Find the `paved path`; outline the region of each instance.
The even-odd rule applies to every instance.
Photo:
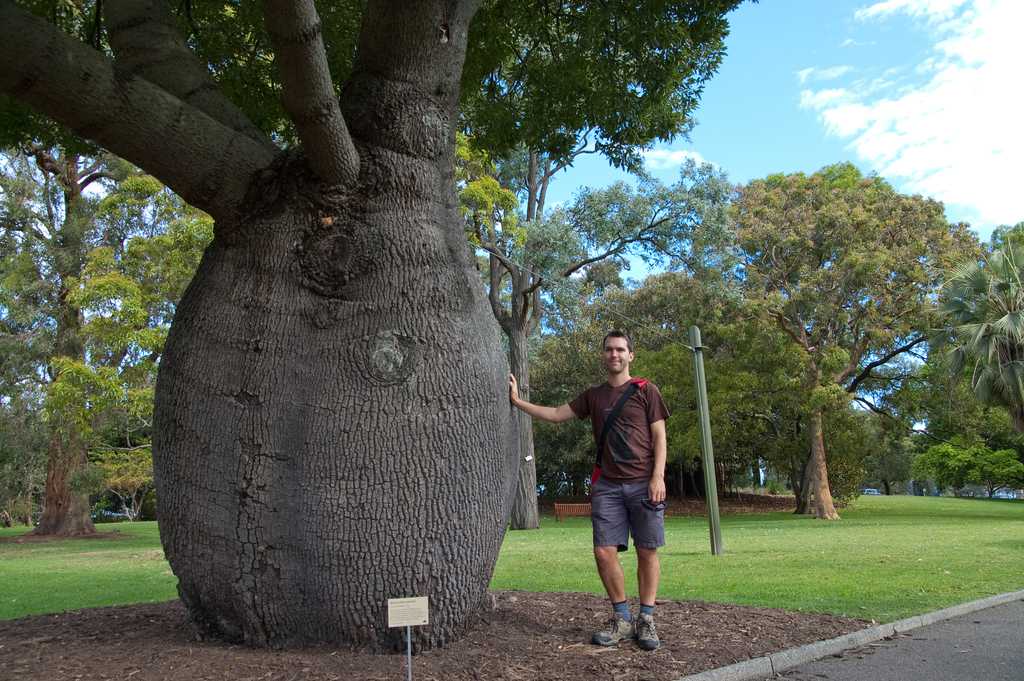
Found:
[[[799,681],[1024,681],[1024,599],[1008,603],[918,628],[892,638],[847,651],[840,657],[830,657],[804,664],[784,672],[775,679]]]

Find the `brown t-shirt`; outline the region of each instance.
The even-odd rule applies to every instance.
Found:
[[[658,389],[653,383],[647,382],[644,386],[636,391],[626,402],[606,435],[601,459],[602,477],[618,482],[649,480],[653,472],[654,454],[650,424],[670,416]],[[569,406],[578,418],[591,418],[595,443],[599,440],[606,418],[630,383],[614,387],[607,383],[589,388],[573,400]]]

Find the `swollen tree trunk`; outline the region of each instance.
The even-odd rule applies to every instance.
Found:
[[[403,631],[387,627],[387,599],[426,595],[430,601],[430,625],[414,629],[417,647],[444,645],[462,632],[470,615],[488,606],[487,588],[507,522],[515,464],[504,356],[459,222],[452,170],[457,77],[446,82],[448,91],[431,85],[441,19],[413,6],[396,5],[388,12],[368,10],[359,60],[341,104],[361,162],[357,181],[345,192],[325,193],[302,159],[283,159],[255,195],[265,197],[239,225],[218,225],[216,236],[179,307],[162,362],[156,397],[154,456],[163,543],[191,616],[202,628],[249,643],[279,645],[317,641],[344,641],[384,648],[401,646]],[[423,40],[408,54],[392,54],[395,26]],[[464,41],[466,27],[449,15],[447,28]],[[385,77],[397,61],[404,77]]]
[[[813,474],[811,487],[813,491],[814,498],[812,512],[818,519],[838,520],[839,516],[834,507],[828,479],[826,457],[823,436],[823,418],[822,413],[819,408],[811,414],[809,425],[809,434],[811,442],[811,455],[807,466]]]
[[[414,629],[419,645],[443,645],[460,633],[468,615],[485,606],[487,587],[505,527],[514,468],[504,358],[462,235],[449,226],[458,225],[450,175],[441,167],[366,144],[359,151],[367,159],[359,189],[334,204],[316,202],[316,183],[295,163],[279,169],[273,200],[236,231],[220,230],[179,306],[161,367],[156,396],[154,457],[162,540],[192,619],[204,629],[249,643],[280,645],[313,641],[345,641],[382,646],[399,646],[402,631],[387,628],[387,598],[429,596],[431,626]],[[366,80],[367,98],[409,102],[404,120],[424,120],[432,107],[399,84]]]
[[[516,410],[518,436],[515,443],[518,454],[518,470],[512,505],[510,520],[510,528],[514,530],[539,529],[539,515],[537,499],[537,488],[536,465],[534,454],[534,443],[531,416],[520,410]],[[529,376],[529,364],[527,347],[528,339],[526,333],[517,327],[513,327],[512,333],[508,334],[509,341],[511,370],[516,377],[522,399],[529,401],[530,397]]]

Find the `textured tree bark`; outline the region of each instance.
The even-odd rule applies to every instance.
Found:
[[[48,454],[43,511],[38,524],[31,534],[65,537],[86,535],[96,533],[90,515],[90,508],[87,496],[73,490],[71,484],[73,476],[87,465],[85,448],[80,440],[72,433],[56,434],[51,435]]]
[[[386,599],[428,595],[431,625],[413,629],[417,648],[443,645],[458,636],[472,614],[489,605],[486,591],[507,523],[517,457],[507,395],[507,364],[459,223],[452,171],[457,70],[445,89],[429,82],[436,71],[424,57],[437,48],[439,17],[395,17],[390,24],[370,10],[363,34],[420,28],[429,44],[407,58],[380,52],[396,38],[382,34],[362,55],[341,102],[361,163],[357,182],[351,187],[323,187],[301,158],[282,157],[252,197],[262,197],[240,224],[222,224],[179,308],[165,351],[156,394],[154,457],[162,541],[192,620],[204,631],[251,644],[280,646],[321,641],[344,642],[384,649],[402,646],[402,629],[387,629]],[[464,30],[468,17],[447,17],[446,36]],[[394,13],[423,11],[394,6]]]
[[[514,443],[518,453],[517,473],[510,518],[510,530],[539,529],[539,516],[537,498],[537,487],[536,466],[532,424],[532,417],[520,410],[516,410],[517,428],[517,436]],[[528,338],[526,333],[516,325],[508,335],[509,340],[511,372],[516,376],[521,395],[525,400],[530,400],[528,347]]]
[[[838,520],[839,516],[834,507],[828,479],[825,448],[823,438],[823,417],[820,409],[814,411],[811,415],[809,423],[809,433],[811,441],[811,456],[807,466],[813,473],[813,481],[810,486],[814,493],[813,512],[816,518],[830,520]]]

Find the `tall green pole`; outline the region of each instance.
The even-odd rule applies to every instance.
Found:
[[[702,452],[702,460],[705,484],[705,491],[710,529],[711,550],[713,555],[720,555],[723,551],[718,503],[716,473],[711,436],[709,411],[700,331],[698,327],[692,325],[689,330],[690,342],[694,356],[697,396],[700,421]]]

